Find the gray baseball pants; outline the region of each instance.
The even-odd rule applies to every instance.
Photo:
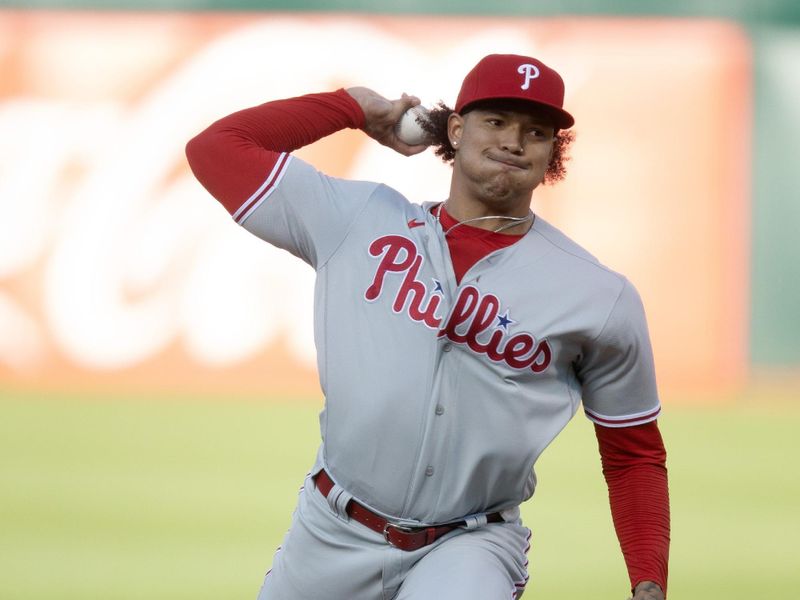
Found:
[[[290,530],[274,558],[272,567],[265,578],[257,600],[510,600],[521,597],[527,578],[527,552],[531,533],[520,521],[489,524],[474,530],[459,529],[447,534],[429,546],[410,552],[391,547],[381,535],[337,512],[316,489],[310,476],[301,492]]]

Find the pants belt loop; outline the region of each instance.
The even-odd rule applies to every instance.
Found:
[[[346,510],[349,503],[354,497],[346,491],[346,490],[337,484],[330,491],[326,499],[331,509],[338,518],[348,523],[350,518]]]
[[[466,529],[470,530],[485,526],[488,522],[487,515],[483,513],[475,515],[471,515],[464,518],[464,521],[466,525]]]

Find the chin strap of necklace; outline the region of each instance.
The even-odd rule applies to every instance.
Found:
[[[535,216],[531,211],[527,216],[523,217],[501,216],[483,216],[465,220],[457,223],[443,232],[445,237],[452,231],[459,226],[475,222],[493,219],[505,220],[509,222],[500,226],[491,232],[497,233],[524,223],[533,221]],[[436,218],[441,227],[440,215],[444,203],[441,203],[436,210]]]

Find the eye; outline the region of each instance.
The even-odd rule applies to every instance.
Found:
[[[490,125],[494,127],[497,127],[502,126],[502,120],[498,118],[494,117],[489,117],[486,122]]]
[[[532,138],[539,140],[546,140],[550,139],[554,136],[552,129],[545,127],[540,127],[536,126],[538,127],[533,127],[528,131],[528,135]]]

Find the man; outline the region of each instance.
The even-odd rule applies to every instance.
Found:
[[[519,518],[518,505],[534,493],[534,461],[583,403],[586,415],[594,421],[615,524],[628,569],[635,600],[661,600],[666,593],[669,516],[665,452],[655,420],[660,409],[644,312],[634,287],[529,210],[533,191],[543,180],[563,177],[563,153],[574,118],[563,109],[564,85],[559,74],[534,58],[512,55],[489,55],[466,76],[453,112],[440,104],[430,128],[441,156],[454,160],[450,194],[446,201],[416,205],[383,184],[332,179],[287,153],[346,127],[357,128],[406,156],[423,151],[425,146],[409,146],[395,137],[394,123],[419,100],[408,95],[392,102],[363,87],[272,102],[224,117],[187,144],[187,157],[198,179],[249,232],[300,257],[316,270],[315,332],[321,385],[327,401],[320,418],[322,442],[315,465],[302,490],[290,530],[265,579],[259,599],[485,599],[521,597],[527,580],[528,531]]]

